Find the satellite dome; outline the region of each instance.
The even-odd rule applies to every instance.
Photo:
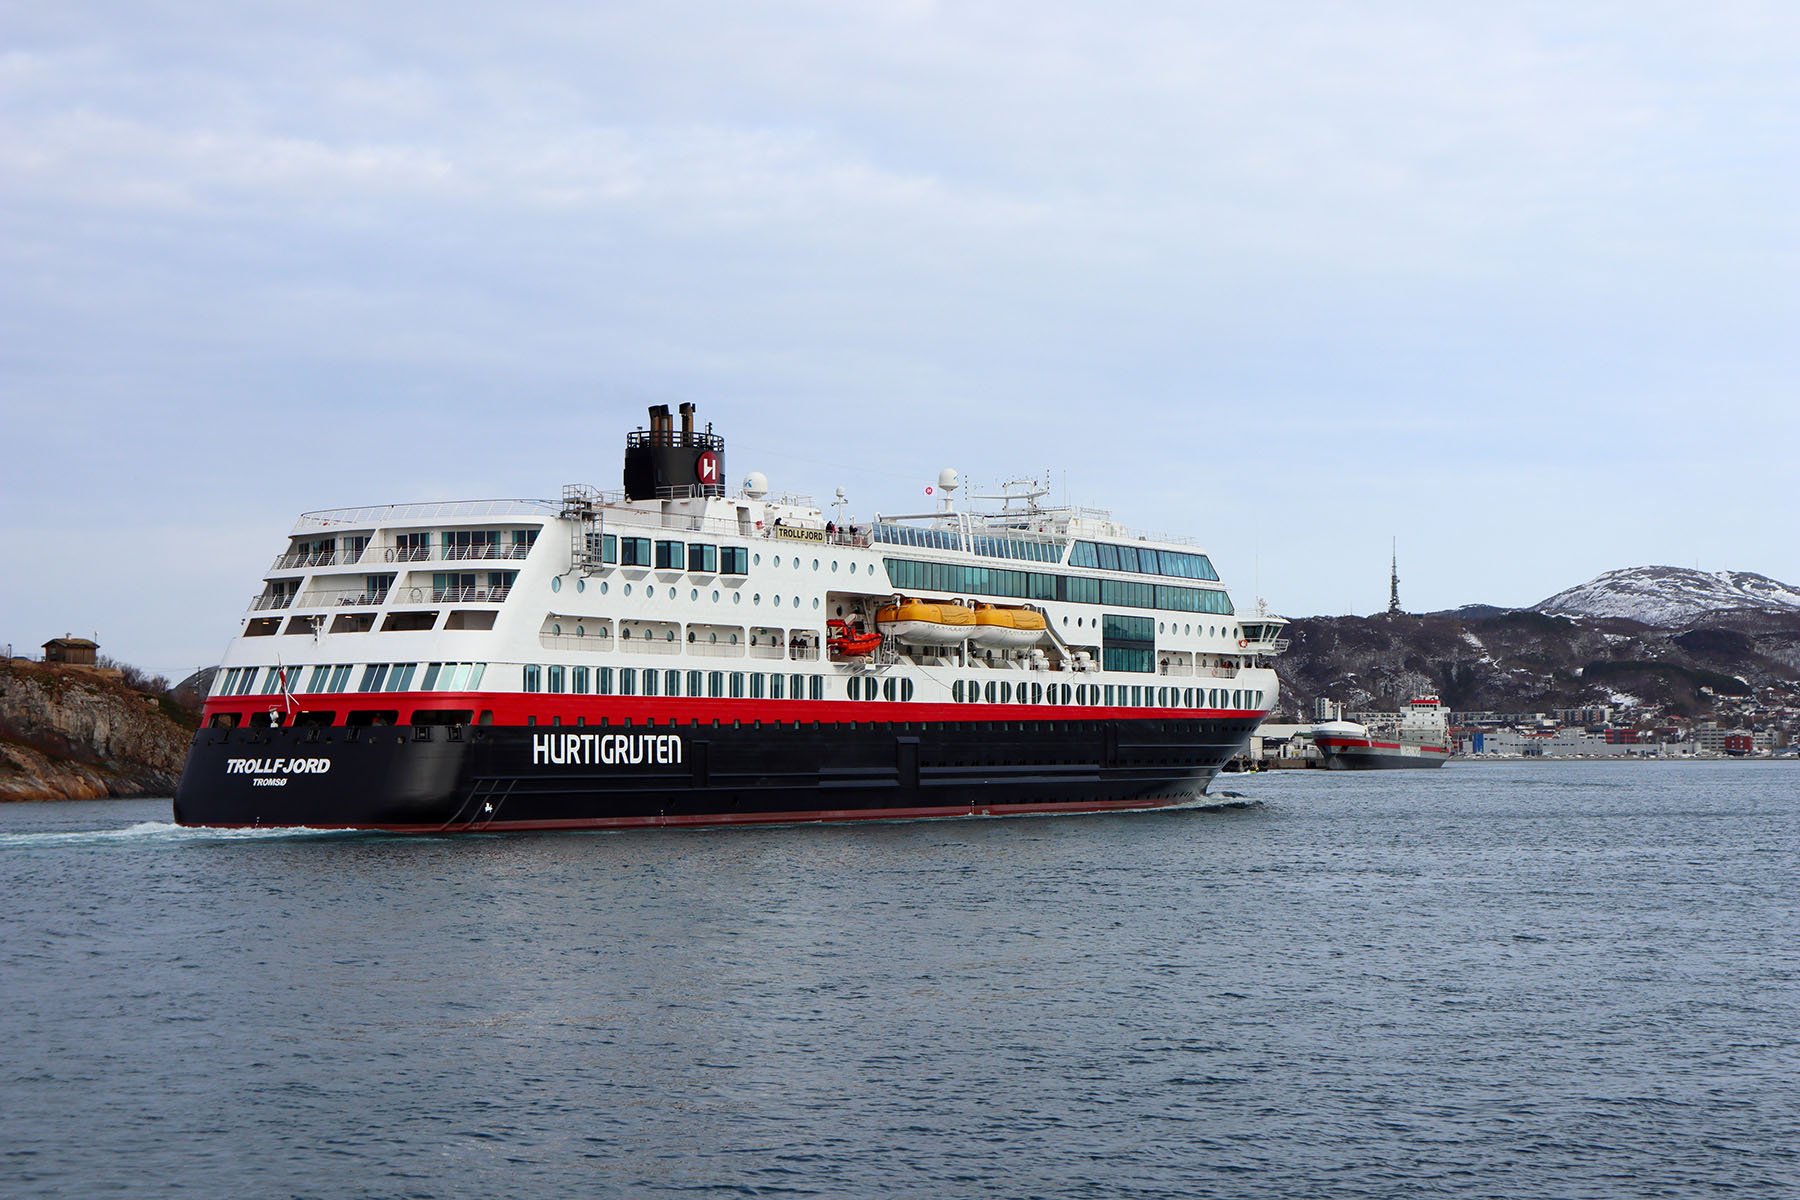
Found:
[[[941,490],[947,492],[952,492],[960,486],[960,475],[955,468],[946,467],[939,472],[937,487]]]
[[[742,494],[748,499],[760,499],[768,493],[768,481],[765,473],[753,471],[744,478],[741,487]]]

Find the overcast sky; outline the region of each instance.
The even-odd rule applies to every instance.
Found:
[[[1407,608],[1530,603],[1609,568],[1650,563],[1753,570],[1800,583],[1795,379],[1800,379],[1800,9],[1790,3],[1321,4],[332,4],[0,4],[0,399],[7,455],[0,487],[0,639],[31,647],[61,632],[98,633],[105,652],[175,676],[218,657],[299,511],[434,497],[554,496],[565,481],[618,486],[622,441],[650,403],[692,400],[728,439],[728,471],[827,499],[841,484],[858,514],[915,509],[943,465],[980,484],[1050,469],[1060,499],[1110,508],[1129,525],[1198,535],[1239,599],[1295,615],[1381,610],[1396,536]]]

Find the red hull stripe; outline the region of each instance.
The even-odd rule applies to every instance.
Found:
[[[542,726],[560,718],[561,724],[638,721],[662,724],[721,721],[812,722],[822,723],[923,721],[948,722],[1066,719],[1262,719],[1262,710],[1167,707],[1128,707],[1069,704],[1001,704],[820,700],[784,700],[599,696],[550,693],[385,692],[294,695],[292,711],[334,711],[336,724],[344,724],[349,710],[398,711],[398,723],[407,723],[415,710],[447,710],[492,711],[495,725],[522,726],[532,717]],[[281,695],[214,697],[205,703],[205,714],[236,713],[244,720],[273,708],[286,711],[289,706]]]
[[[1326,747],[1342,749],[1359,749],[1368,748],[1386,750],[1397,750],[1402,748],[1401,743],[1380,742],[1367,739],[1358,739],[1339,737],[1325,737],[1315,739],[1317,744]],[[1449,753],[1448,747],[1436,746],[1419,746],[1419,750],[1424,753]]]
[[[499,821],[486,824],[364,824],[333,826],[278,827],[242,825],[212,825],[205,828],[280,828],[408,833],[518,832],[588,830],[658,827],[693,827],[893,820],[1067,813],[1071,814],[1162,809],[1195,802],[1199,797],[1182,796],[1113,801],[1001,804],[977,806],[823,810],[555,820]]]

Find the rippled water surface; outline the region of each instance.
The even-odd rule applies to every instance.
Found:
[[[1533,763],[1374,774],[1281,773],[1232,781],[1250,807],[1197,813],[829,827],[409,840],[345,835],[201,834],[172,828],[166,801],[0,807],[0,1195],[1232,1197],[1800,1195],[1800,765]]]

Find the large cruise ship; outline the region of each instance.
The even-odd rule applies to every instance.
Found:
[[[960,508],[956,472],[944,470],[928,511],[851,524],[805,497],[771,496],[760,473],[726,487],[725,443],[683,403],[678,420],[662,405],[627,439],[622,493],[568,485],[559,499],[404,504],[309,513],[298,520],[224,655],[174,801],[177,822],[198,826],[356,828],[425,833],[891,819],[1203,806],[1207,785],[1275,704],[1278,680],[1265,661],[1284,646],[1279,617],[1239,617],[1207,554],[1185,540],[1132,533],[1098,510],[1041,506],[1042,491],[1009,492],[991,512]]]

